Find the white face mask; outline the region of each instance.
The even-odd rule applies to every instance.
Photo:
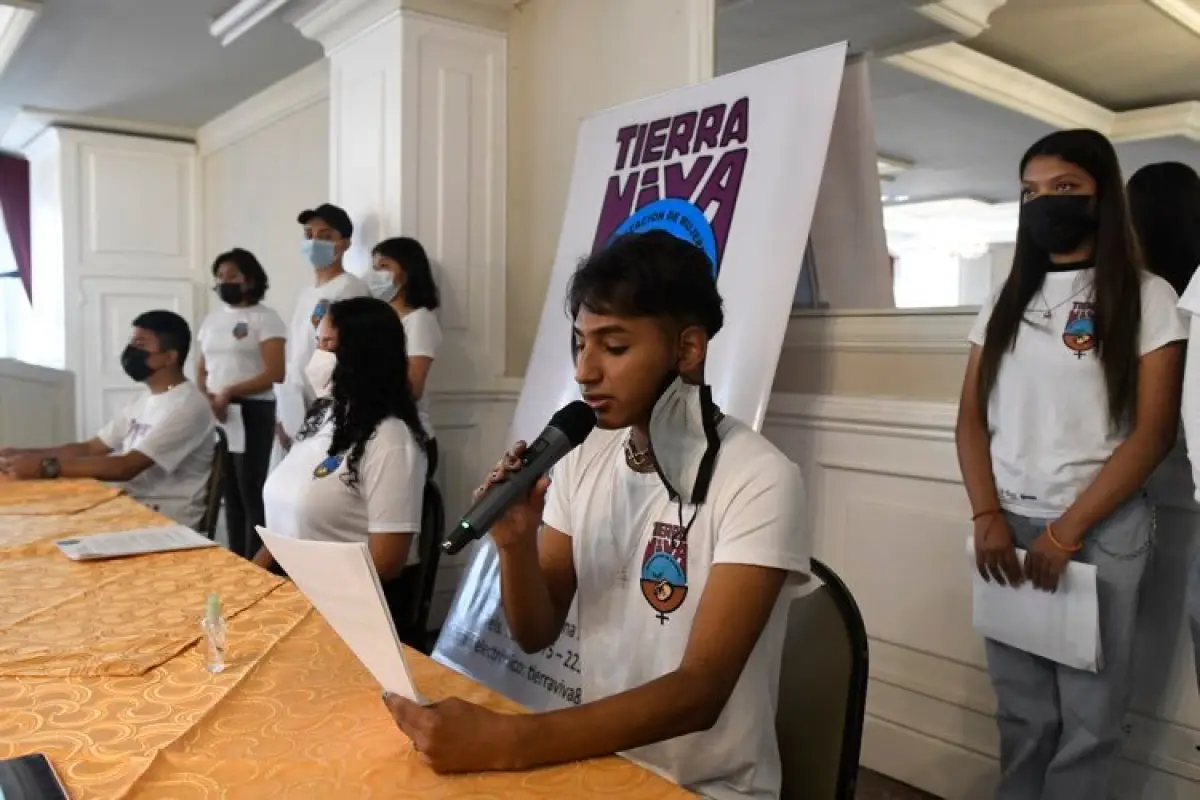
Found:
[[[331,383],[332,375],[337,363],[336,355],[329,351],[318,349],[313,353],[305,370],[305,375],[319,399],[328,396],[331,391]]]
[[[368,286],[372,296],[386,302],[391,302],[396,296],[399,290],[389,270],[378,270],[372,269],[368,276]]]
[[[648,431],[650,443],[660,476],[667,484],[667,489],[685,505],[703,503],[706,497],[717,452],[720,443],[716,428],[718,412],[711,399],[710,387],[688,383],[677,376],[656,403],[652,411]]]

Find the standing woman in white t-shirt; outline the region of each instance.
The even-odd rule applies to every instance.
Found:
[[[404,328],[388,304],[372,298],[352,298],[333,303],[318,326],[317,345],[305,373],[317,396],[290,450],[268,478],[264,491],[267,526],[273,533],[306,540],[367,543],[377,572],[384,583],[397,579],[405,567],[419,562],[413,540],[420,531],[427,464],[425,436],[405,373],[392,366],[406,361]],[[272,568],[275,562],[265,545],[253,560],[263,568]]]
[[[265,523],[261,492],[270,468],[276,418],[274,386],[285,379],[286,327],[277,312],[261,303],[269,287],[267,275],[254,254],[240,248],[219,255],[213,262],[212,273],[216,281],[215,290],[222,303],[203,320],[197,335],[200,352],[197,369],[197,385],[209,398],[215,416],[221,424],[228,421],[231,406],[236,404],[244,431],[244,450],[226,456],[224,508],[231,551],[249,559],[261,545],[255,528]]]
[[[1097,566],[1102,664],[1097,674],[1072,668],[988,639],[988,666],[997,698],[1001,757],[1000,800],[1095,800],[1108,796],[1112,770],[1122,742],[1121,724],[1129,696],[1139,592],[1153,545],[1154,513],[1142,487],[1176,439],[1183,348],[1186,332],[1174,310],[1176,295],[1166,281],[1143,270],[1131,231],[1117,157],[1109,140],[1093,130],[1056,131],[1033,145],[1020,162],[1022,203],[1013,269],[997,295],[982,310],[969,336],[972,346],[962,392],[956,438],[963,477],[972,506],[978,572],[987,580],[1053,591],[1071,559]],[[1028,551],[1022,562],[1013,547]]]
[[[390,303],[402,320],[407,338],[408,374],[413,394],[417,401],[421,422],[428,437],[429,471],[431,476],[436,472],[438,456],[437,443],[430,416],[427,390],[429,373],[442,340],[442,332],[435,312],[440,305],[439,292],[433,277],[429,260],[423,246],[416,240],[405,236],[382,241],[373,250],[373,271],[368,279],[373,296]]]

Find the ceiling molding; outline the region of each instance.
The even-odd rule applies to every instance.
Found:
[[[1200,36],[1200,8],[1191,0],[1146,0],[1146,2],[1183,27],[1195,34]]]
[[[988,28],[990,15],[1004,5],[1008,0],[934,0],[918,7],[917,11],[928,18],[968,38],[977,36]],[[1162,0],[1167,3],[1173,0]]]
[[[41,11],[41,3],[30,0],[3,0],[0,4],[0,73],[4,72],[18,48],[26,36],[30,27]]]
[[[322,59],[287,77],[270,87],[203,125],[196,133],[196,141],[199,153],[202,157],[225,148],[328,98],[329,94],[329,59]]]
[[[913,167],[913,162],[879,154],[877,157],[877,169],[881,178],[888,180],[901,173]]]
[[[1115,142],[1165,138],[1178,136],[1200,141],[1200,103],[1192,101],[1157,107],[1115,112],[1042,79],[957,43],[950,43],[890,56],[884,61],[920,76],[1046,123],[1060,129],[1091,128],[1103,133]]]
[[[280,10],[293,0],[239,0],[233,6],[213,20],[210,26],[210,34],[219,40],[223,46],[228,46],[254,27]]]
[[[20,110],[0,137],[0,149],[9,152],[20,153],[48,128],[59,127],[191,143],[195,141],[196,130],[191,128],[84,115],[48,109],[25,107]]]

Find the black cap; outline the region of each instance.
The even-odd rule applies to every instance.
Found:
[[[349,216],[342,208],[325,202],[314,209],[302,211],[296,220],[302,225],[306,224],[315,218],[324,222],[339,233],[342,237],[348,239],[352,237],[353,231],[353,225]]]

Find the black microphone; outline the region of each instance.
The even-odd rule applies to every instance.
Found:
[[[531,443],[520,457],[522,469],[508,475],[507,480],[492,486],[487,490],[447,536],[441,547],[446,554],[453,555],[462,550],[468,543],[484,536],[512,504],[525,497],[536,481],[568,453],[583,442],[594,428],[597,422],[595,413],[584,401],[576,400],[557,411],[539,437]]]

